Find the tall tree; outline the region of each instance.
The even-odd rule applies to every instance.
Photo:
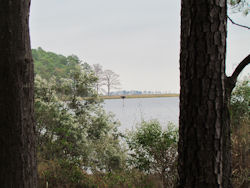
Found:
[[[111,70],[105,70],[103,73],[103,79],[104,85],[108,86],[107,87],[107,91],[108,95],[110,95],[110,91],[112,88],[117,89],[117,85],[118,86],[120,85],[119,76],[119,75],[115,73]]]
[[[29,20],[29,14],[30,0],[20,0],[16,1],[10,0],[2,0],[0,8],[0,154],[0,185],[4,188],[16,187],[21,188],[37,188],[37,182],[36,161],[35,152],[35,135],[33,109],[33,65],[30,46],[29,28],[28,24]]]
[[[98,79],[96,83],[96,92],[99,93],[100,91],[101,85],[102,87],[104,83],[103,82],[103,70],[101,65],[99,64],[94,64],[93,67],[93,69],[95,73],[95,75]]]
[[[227,32],[227,2],[224,0],[189,0],[191,1],[182,0],[181,9],[181,42],[180,65],[180,82],[181,86],[180,97],[179,142],[178,153],[179,151],[179,161],[178,165],[179,177],[178,187],[183,188],[204,188],[208,187],[215,188],[231,188],[231,156],[230,152],[231,148],[230,137],[230,119],[228,111],[228,100],[237,78],[242,69],[250,62],[250,54],[245,58],[236,69],[231,77],[226,77],[225,72],[226,34]]]

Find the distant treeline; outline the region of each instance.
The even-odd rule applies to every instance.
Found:
[[[147,91],[131,90],[124,90],[120,91],[115,91],[110,93],[110,95],[146,95],[151,94],[149,95],[154,94],[163,94],[170,93],[170,92],[154,91]]]

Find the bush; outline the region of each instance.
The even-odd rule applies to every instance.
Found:
[[[168,124],[167,129],[163,130],[159,122],[154,120],[147,122],[143,121],[139,126],[134,132],[130,132],[127,138],[127,143],[130,150],[128,162],[129,162],[131,168],[135,168],[146,174],[154,175],[160,176],[162,183],[164,187],[173,187],[176,180],[177,174],[177,151],[178,131],[173,124]]]
[[[35,79],[35,113],[37,133],[38,133],[37,142],[39,177],[43,183],[47,181],[51,187],[65,187],[66,185],[70,187],[82,186],[86,187],[89,183],[89,175],[86,174],[85,170],[96,171],[112,171],[120,168],[124,160],[124,152],[119,142],[120,138],[117,128],[118,124],[113,118],[113,116],[105,112],[94,90],[96,79],[93,73],[89,67],[78,67],[75,72],[71,72],[69,79],[58,79],[52,78],[49,82],[37,75]]]

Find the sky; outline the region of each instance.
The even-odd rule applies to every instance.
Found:
[[[119,75],[121,84],[120,89],[129,90],[146,90],[179,93],[179,57],[180,35],[180,0],[169,1],[165,0],[32,0],[30,18],[30,24],[31,44],[32,48],[42,47],[45,51],[50,51],[67,56],[74,54],[78,56],[82,61],[91,64],[99,64],[103,66],[103,69],[110,69]],[[229,22],[228,27],[227,52],[227,70],[228,76],[241,60],[250,53],[250,30],[233,25]],[[240,14],[229,14],[234,21],[250,26],[250,15],[245,17]],[[250,72],[249,64],[241,76],[242,77]]]

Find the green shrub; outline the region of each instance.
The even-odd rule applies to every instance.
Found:
[[[163,130],[159,122],[154,120],[147,122],[143,121],[137,128],[136,130],[129,133],[127,139],[127,143],[130,149],[128,161],[131,167],[131,168],[135,168],[146,174],[155,175],[161,176],[162,183],[164,187],[172,187],[176,181],[177,173],[177,165],[176,167],[177,159],[177,151],[178,131],[173,124],[168,124],[167,129]]]

